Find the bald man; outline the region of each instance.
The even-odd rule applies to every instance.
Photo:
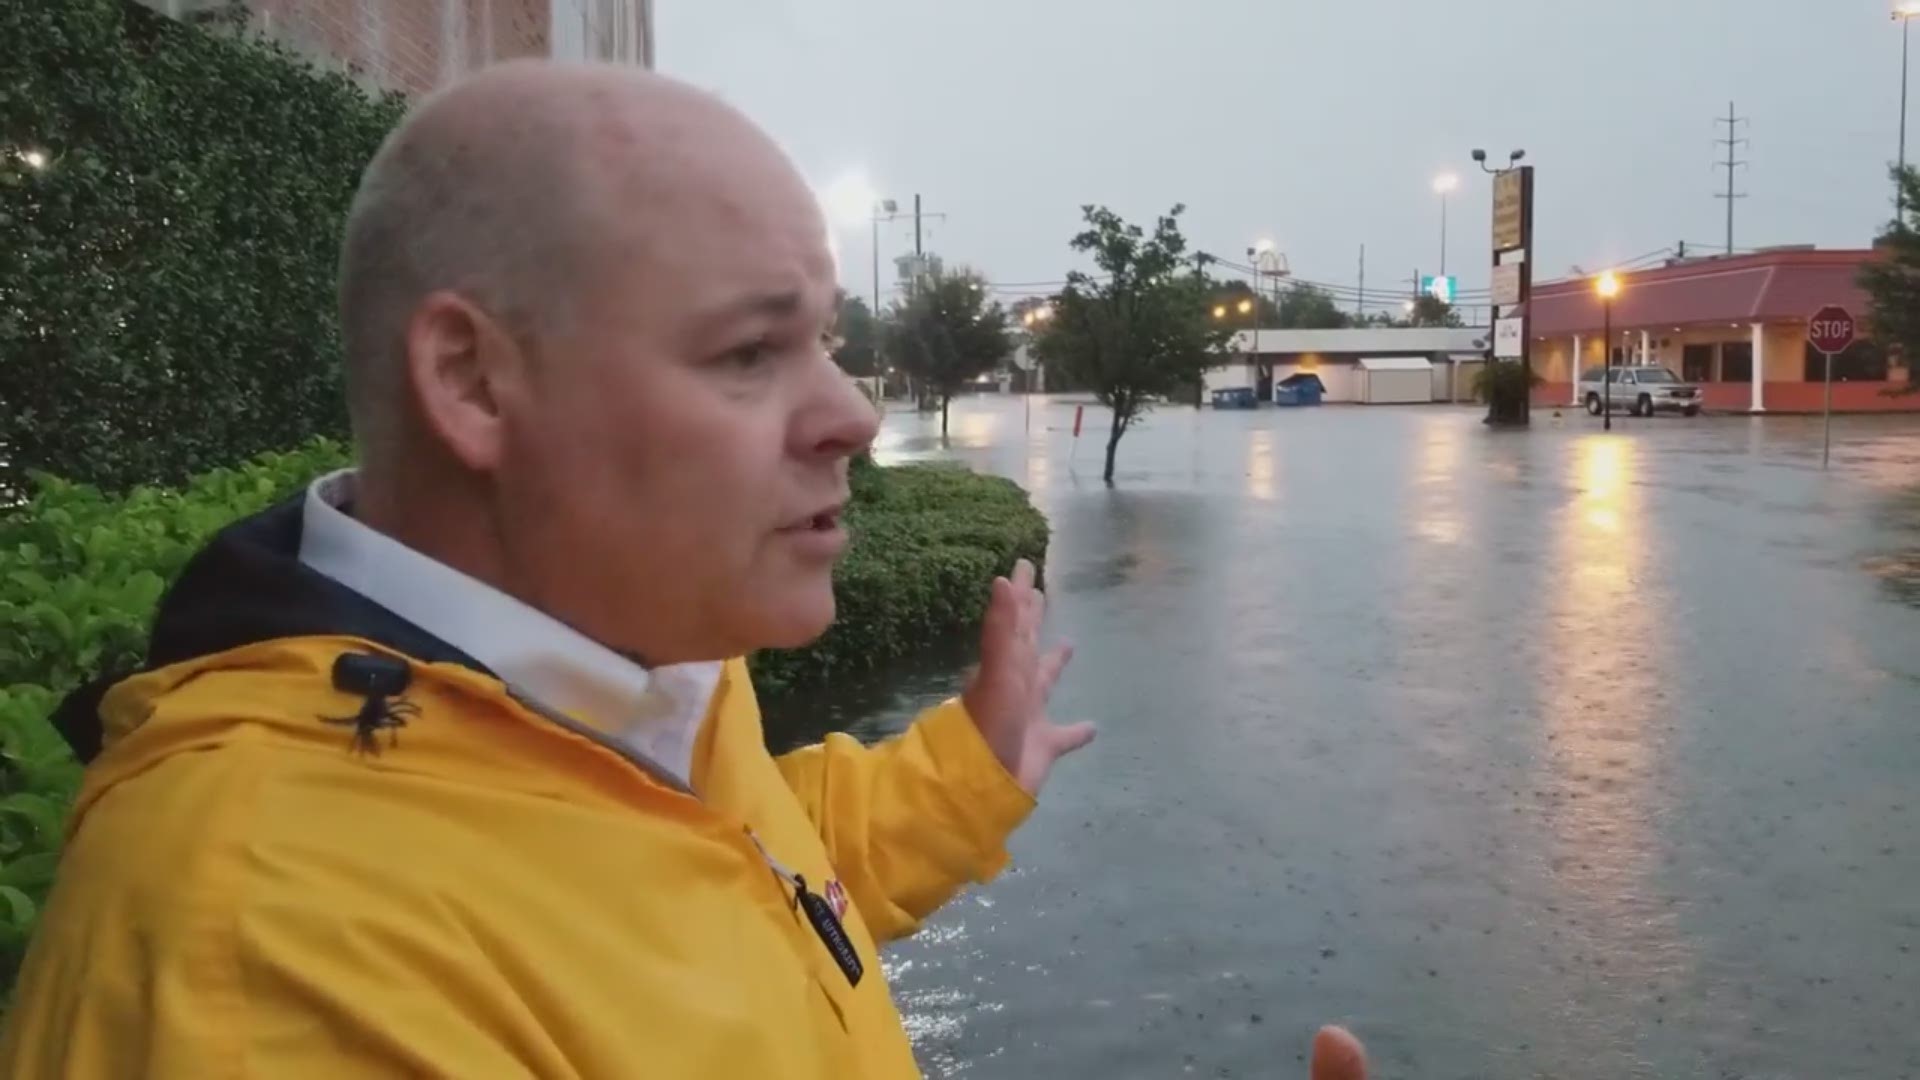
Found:
[[[1045,706],[1068,652],[1040,646],[1043,601],[1028,565],[993,583],[977,678],[899,737],[868,749],[842,736],[779,758],[768,756],[743,655],[813,641],[833,619],[832,565],[846,549],[847,462],[873,439],[877,417],[822,347],[835,304],[835,273],[816,201],[784,156],[754,125],[708,95],[630,68],[519,63],[494,68],[422,103],[376,154],[351,208],[341,260],[340,301],[358,466],[218,535],[161,602],[143,670],[101,679],[64,703],[56,723],[90,762],[63,861],[0,1042],[0,1073],[12,1077],[905,1077],[919,1075],[876,955],[968,884],[992,879],[1054,764],[1094,733],[1050,721]]]

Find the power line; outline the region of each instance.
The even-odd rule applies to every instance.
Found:
[[[1730,101],[1727,117],[1723,120],[1715,120],[1716,125],[1725,124],[1727,129],[1727,138],[1715,140],[1715,144],[1726,147],[1727,160],[1715,162],[1719,166],[1725,166],[1727,173],[1727,185],[1724,192],[1716,194],[1716,198],[1724,200],[1727,204],[1726,253],[1731,256],[1734,252],[1735,205],[1737,201],[1748,197],[1747,193],[1736,191],[1736,169],[1749,166],[1749,162],[1738,157],[1738,149],[1742,146],[1750,146],[1750,140],[1738,138],[1739,125],[1749,121],[1737,115],[1734,103]]]

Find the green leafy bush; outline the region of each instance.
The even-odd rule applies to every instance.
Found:
[[[31,502],[0,521],[0,719],[0,986],[10,986],[44,895],[80,771],[47,719],[60,696],[101,672],[130,669],[140,662],[152,613],[165,587],[215,531],[298,491],[313,478],[349,462],[347,447],[321,438],[293,451],[261,455],[244,465],[201,474],[180,488],[141,487],[116,497],[89,486],[36,475]],[[830,632],[807,650],[761,654],[751,660],[761,692],[768,697],[875,667],[978,621],[994,574],[1005,573],[1019,556],[1041,559],[1048,539],[1048,525],[1015,484],[948,466],[881,468],[864,459],[855,465],[848,517],[856,542],[836,575],[841,617]]]
[[[1474,377],[1473,391],[1478,398],[1489,405],[1489,419],[1496,423],[1518,422],[1534,388],[1542,384],[1543,378],[1527,364],[1508,361],[1486,363]]]
[[[359,173],[404,109],[400,98],[374,99],[343,75],[324,73],[275,46],[168,19],[127,0],[12,0],[0,4],[0,278],[0,492],[21,489],[30,470],[120,490],[151,481],[168,483],[318,434],[346,435],[332,285],[339,237]]]
[[[954,465],[916,465],[890,468],[856,468],[847,520],[855,542],[836,572],[838,619],[825,635],[805,650],[758,653],[751,661],[757,687],[765,694],[832,681],[835,677],[869,671],[977,623],[984,612],[992,576],[1008,572],[1019,557],[1043,561],[1049,535],[1048,525],[1020,487],[1005,479],[980,475]]]

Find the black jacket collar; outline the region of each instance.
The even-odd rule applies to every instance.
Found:
[[[360,637],[426,663],[452,663],[491,674],[480,662],[370,599],[309,568],[298,560],[306,496],[303,492],[263,512],[225,528],[197,553],[162,599],[155,618],[143,670],[151,670],[268,640],[320,636]],[[97,710],[106,690],[133,672],[108,674],[76,690],[56,709],[52,721],[82,762],[91,761],[101,750],[102,726]]]

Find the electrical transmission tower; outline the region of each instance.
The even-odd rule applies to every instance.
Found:
[[[1737,169],[1749,166],[1749,162],[1738,157],[1739,148],[1750,145],[1750,140],[1739,137],[1739,126],[1748,122],[1747,118],[1737,116],[1734,103],[1730,101],[1727,117],[1715,121],[1716,125],[1726,125],[1726,137],[1715,141],[1717,145],[1726,147],[1726,160],[1716,162],[1716,166],[1725,167],[1727,174],[1725,191],[1717,193],[1715,198],[1725,200],[1727,205],[1726,240],[1726,254],[1730,256],[1734,253],[1735,204],[1737,200],[1748,198],[1747,193],[1736,191]]]

